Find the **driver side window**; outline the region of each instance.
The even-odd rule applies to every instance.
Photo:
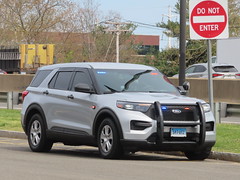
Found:
[[[89,84],[87,85],[92,86],[92,84],[90,78],[86,73],[81,71],[77,71],[75,74],[72,85],[71,90],[74,91],[75,86],[80,83],[85,84]]]

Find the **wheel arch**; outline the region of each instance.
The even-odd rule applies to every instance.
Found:
[[[35,104],[32,104],[27,108],[24,119],[24,128],[25,126],[24,130],[27,135],[27,131],[31,117],[35,114],[39,114],[42,118],[43,119],[44,127],[47,128],[46,118],[43,110],[39,104],[33,103]]]
[[[117,116],[111,109],[105,108],[99,111],[95,117],[93,125],[93,130],[92,128],[93,134],[93,135],[96,139],[97,137],[97,135],[98,129],[102,121],[106,118],[111,118],[116,126],[119,134],[120,139],[123,139],[123,134],[121,125],[119,120]]]

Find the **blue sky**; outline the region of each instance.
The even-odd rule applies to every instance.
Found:
[[[164,14],[168,15],[168,6],[170,5],[173,10],[175,3],[176,5],[177,0],[120,0],[116,1],[112,0],[97,0],[95,1],[99,3],[100,7],[99,7],[103,12],[107,12],[111,10],[117,12],[122,16],[124,20],[128,20],[149,24],[156,25],[156,23],[167,20],[167,17],[162,15]],[[159,35],[159,30],[154,30],[154,28],[148,27],[150,28],[145,28],[141,26],[133,33],[138,34],[148,34]],[[176,18],[178,17],[174,17],[172,19]]]
[[[129,20],[129,21],[145,23],[145,24],[156,25],[156,23],[164,21],[166,22],[167,21],[167,17],[163,15],[167,15],[169,7],[170,5],[173,11],[173,9],[178,0],[117,0],[119,1],[113,0],[95,0],[96,3],[99,4],[99,10],[103,12],[106,16],[110,10],[119,13],[123,19],[123,21]],[[149,26],[145,26],[139,25],[137,29],[134,32],[134,34],[153,35],[159,35],[160,37],[160,43],[161,41],[160,49],[165,48],[168,40],[168,38],[162,34],[163,30]],[[173,15],[172,20],[176,20],[178,17],[174,16]],[[73,0],[76,2],[81,2],[81,0]],[[172,42],[173,46],[176,42]]]

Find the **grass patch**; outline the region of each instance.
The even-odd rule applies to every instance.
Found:
[[[12,110],[4,109],[0,109],[0,130],[5,130],[16,131],[20,131],[22,132],[23,130],[21,126],[21,122],[20,118],[21,120],[20,110]]]
[[[212,150],[215,151],[219,152],[223,152],[240,153],[240,125],[228,124],[217,124],[217,141],[215,145]],[[16,110],[0,109],[0,130],[20,131],[23,132],[23,130],[21,126],[21,120],[20,110]]]
[[[214,147],[213,146],[213,151],[222,152],[240,153],[240,125],[234,124],[217,124],[217,141]]]

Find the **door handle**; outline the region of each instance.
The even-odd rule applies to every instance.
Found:
[[[67,98],[72,99],[74,99],[74,97],[71,93],[71,95],[68,95]]]
[[[43,90],[43,94],[48,95],[49,94],[48,90],[44,91]]]

